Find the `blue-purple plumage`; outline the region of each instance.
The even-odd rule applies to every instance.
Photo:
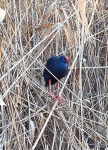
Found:
[[[55,84],[57,82],[57,78],[59,80],[67,75],[68,71],[68,61],[69,61],[67,57],[62,55],[63,56],[53,56],[49,58],[46,64],[46,67],[47,69],[45,69],[44,70],[43,74],[45,82],[45,86],[48,86],[49,84],[49,80],[51,80],[51,84]],[[48,68],[49,72],[50,71],[49,73],[47,70]],[[52,75],[53,74],[52,76],[50,73],[51,71]]]

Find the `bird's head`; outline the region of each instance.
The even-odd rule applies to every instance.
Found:
[[[60,55],[60,60],[64,63],[70,64],[69,63],[69,58],[66,56],[62,55],[61,57]]]

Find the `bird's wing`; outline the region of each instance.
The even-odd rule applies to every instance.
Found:
[[[59,56],[53,56],[49,58],[46,64],[46,67],[48,67],[52,65],[58,61],[59,61]]]

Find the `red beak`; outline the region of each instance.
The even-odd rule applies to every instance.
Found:
[[[68,64],[69,66],[70,62],[68,56],[65,57]]]

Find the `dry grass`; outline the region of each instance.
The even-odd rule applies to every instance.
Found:
[[[0,149],[13,150],[59,150],[88,150],[92,148],[95,150],[104,150],[108,145],[108,39],[108,0],[91,0],[87,1],[83,0],[76,1],[66,0],[56,1],[39,0],[38,2],[35,0],[27,0],[23,1],[19,0],[2,0],[0,3],[1,7],[7,11],[6,17],[1,26],[2,37],[0,47],[0,86],[1,84],[0,92],[3,99],[7,106],[1,106]],[[70,60],[70,70],[68,75],[65,79],[61,80],[60,94],[64,99],[67,104],[63,106],[47,96],[47,89],[45,88],[42,73],[47,59],[52,55],[59,55],[61,54],[67,54]],[[53,87],[51,91],[55,92],[55,87]],[[84,60],[85,57],[86,63]]]

